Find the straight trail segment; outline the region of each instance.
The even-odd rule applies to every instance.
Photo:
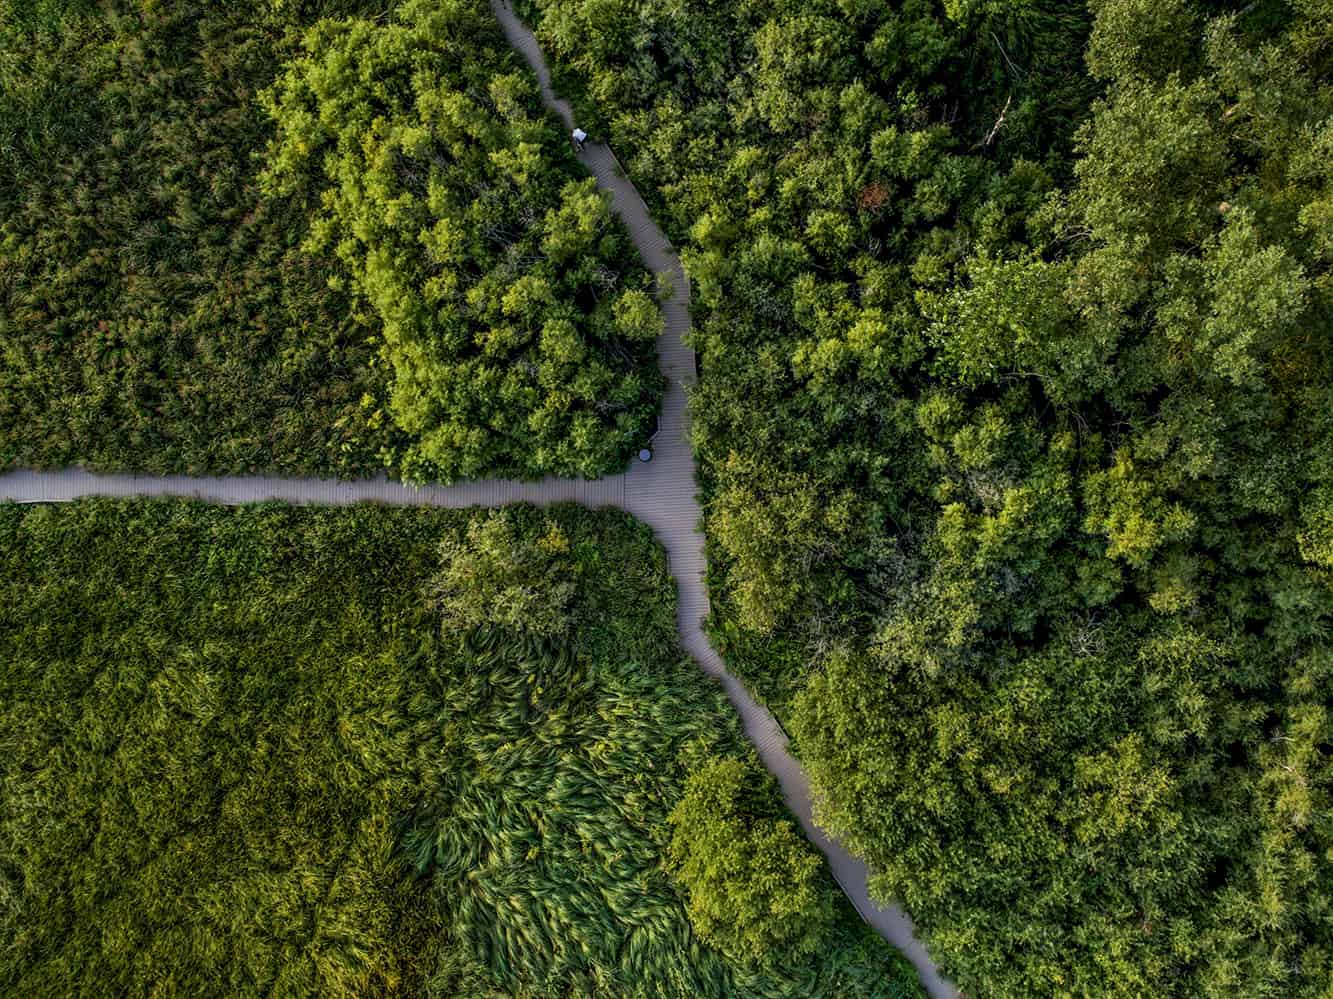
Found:
[[[697,497],[694,455],[690,445],[687,390],[696,380],[695,355],[684,339],[690,329],[689,284],[677,255],[607,146],[589,141],[580,156],[602,190],[607,191],[647,267],[658,276],[665,327],[656,344],[659,365],[668,382],[651,462],[635,462],[626,473],[595,480],[547,479],[535,481],[485,480],[442,486],[411,487],[382,478],[350,481],[264,477],[220,477],[101,475],[75,469],[47,472],[20,470],[0,474],[0,500],[27,503],[66,502],[89,496],[133,497],[177,496],[230,505],[276,500],[313,505],[350,505],[365,502],[407,506],[488,507],[520,502],[542,505],[572,501],[591,507],[618,506],[650,525],[667,551],[678,594],[677,629],[683,646],[705,672],[719,680],[766,768],[779,780],[786,803],[810,839],[823,852],[838,883],[866,922],[909,957],[929,994],[937,999],[957,996],[915,936],[910,918],[896,906],[879,906],[869,897],[866,867],[814,824],[809,783],[775,719],[726,668],[704,633],[703,622],[708,615],[702,511]],[[538,76],[543,101],[573,129],[572,108],[553,93],[549,71],[534,35],[502,0],[492,0],[492,7],[509,41]]]

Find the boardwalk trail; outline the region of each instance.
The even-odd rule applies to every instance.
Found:
[[[707,673],[719,679],[766,768],[779,780],[786,802],[813,843],[825,854],[835,877],[864,919],[910,958],[932,998],[956,996],[913,933],[911,921],[898,907],[878,907],[868,896],[866,866],[828,838],[813,822],[809,781],[787,749],[787,740],[773,717],[725,667],[704,633],[702,621],[708,615],[702,513],[696,494],[694,457],[690,446],[686,388],[695,382],[695,356],[683,339],[690,328],[689,287],[677,255],[606,146],[588,142],[581,159],[608,193],[648,268],[665,280],[665,330],[657,342],[658,363],[669,382],[650,463],[635,462],[627,473],[598,480],[484,481],[416,488],[385,480],[339,481],[253,477],[206,478],[175,476],[96,475],[79,470],[51,472],[17,471],[0,475],[0,501],[63,502],[86,496],[180,496],[234,505],[275,499],[304,504],[345,505],[363,502],[451,507],[494,506],[520,501],[541,505],[564,501],[623,508],[651,526],[666,550],[678,590],[677,627],[683,646]],[[534,36],[502,0],[491,1],[509,42],[525,57],[540,81],[543,100],[573,128],[571,107],[552,93],[549,71]]]

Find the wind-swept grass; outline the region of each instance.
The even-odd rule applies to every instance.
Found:
[[[685,786],[681,748],[701,736],[721,755],[746,751],[737,723],[715,686],[678,653],[671,581],[649,530],[621,513],[515,508],[504,514],[518,543],[535,544],[555,522],[568,542],[569,632],[555,639],[484,627],[465,635],[442,630],[430,596],[444,536],[459,536],[478,513],[362,508],[332,511],[269,505],[231,510],[179,501],[90,501],[58,507],[0,507],[0,995],[24,996],[782,996],[916,996],[911,971],[846,910],[822,959],[748,968],[729,961],[694,937],[679,892],[662,867],[670,813]]]

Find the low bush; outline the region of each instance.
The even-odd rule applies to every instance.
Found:
[[[784,952],[812,956],[825,941],[834,920],[829,887],[820,878],[821,860],[790,819],[780,818],[781,802],[754,792],[765,786],[754,758],[719,757],[702,760],[690,771],[684,795],[669,817],[673,830],[669,853],[672,868],[687,893],[690,918],[700,935],[725,953],[739,959],[762,962]]]

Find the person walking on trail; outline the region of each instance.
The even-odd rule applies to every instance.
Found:
[[[577,151],[581,153],[584,149],[584,145],[589,135],[582,129],[576,127],[572,133],[573,142]]]

